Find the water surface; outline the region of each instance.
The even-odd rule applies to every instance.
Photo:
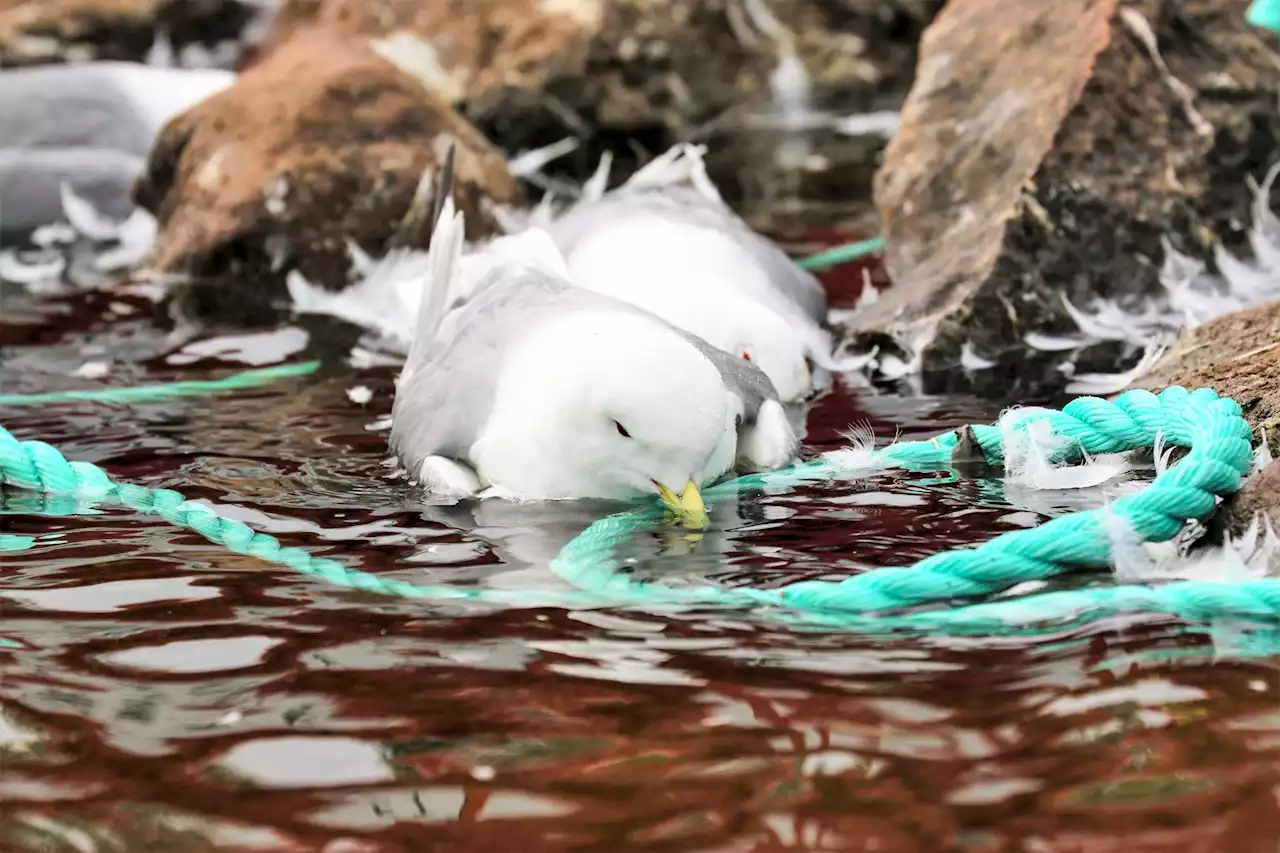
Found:
[[[0,738],[0,851],[423,851],[427,850],[636,851],[1273,851],[1280,836],[1280,716],[1272,660],[1236,656],[1230,629],[1197,630],[1167,618],[1125,617],[1032,638],[943,640],[807,630],[756,613],[616,607],[565,608],[405,600],[350,591],[214,547],[195,534],[129,511],[0,492],[0,533],[35,538],[30,548],[0,554]],[[320,331],[289,327],[187,346],[155,323],[145,299],[111,294],[30,297],[6,290],[0,320],[0,389],[13,394],[206,376],[259,363],[328,356],[317,375],[230,394],[118,407],[81,403],[0,409],[0,422],[22,439],[40,438],[131,481],[181,490],[296,545],[382,575],[417,583],[536,592],[564,587],[545,562],[608,506],[424,505],[384,464],[394,368],[344,367]],[[772,585],[898,564],[1040,522],[1071,504],[1054,496],[1009,496],[993,483],[894,472],[851,483],[773,490],[714,507],[714,530],[695,544],[668,528],[636,536],[620,549],[634,575],[666,582]],[[880,437],[920,437],[998,415],[1001,401],[897,395],[838,385],[810,414],[808,450],[836,447],[846,426],[866,421]],[[347,392],[360,385],[373,393],[364,405]]]

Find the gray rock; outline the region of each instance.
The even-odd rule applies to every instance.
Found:
[[[1249,0],[1065,0],[1055,3],[1026,3],[1019,0],[952,0],[924,34],[916,80],[876,180],[876,199],[885,223],[886,265],[893,284],[878,303],[849,322],[848,339],[869,344],[888,334],[919,354],[925,374],[946,375],[961,365],[965,346],[1016,373],[1025,369],[1028,331],[1059,335],[1076,329],[1060,297],[1085,306],[1095,297],[1124,298],[1160,293],[1158,276],[1165,238],[1183,253],[1208,261],[1217,242],[1234,251],[1247,244],[1248,177],[1264,174],[1280,144],[1280,124],[1274,102],[1280,71],[1273,58],[1275,36],[1252,29],[1245,18]]]

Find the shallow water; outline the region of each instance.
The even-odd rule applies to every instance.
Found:
[[[0,851],[311,851],[538,850],[1217,851],[1273,851],[1280,836],[1280,680],[1268,658],[1234,659],[1231,631],[1201,632],[1165,618],[1129,617],[1030,638],[941,640],[812,631],[757,614],[720,610],[540,606],[536,593],[564,587],[545,561],[609,506],[424,506],[384,466],[392,368],[352,369],[332,360],[315,375],[248,391],[123,407],[81,403],[0,409],[0,422],[22,439],[41,438],[126,480],[182,490],[297,545],[385,576],[418,583],[531,592],[526,606],[404,600],[350,591],[214,547],[196,535],[121,509],[47,502],[20,492],[1,493],[0,533],[36,537],[30,548],[1,555],[0,731]],[[714,530],[695,544],[669,529],[636,536],[621,549],[633,574],[666,582],[771,585],[897,564],[1032,524],[1071,506],[1054,497],[1005,494],[993,483],[893,472],[852,483],[774,490],[713,507]],[[21,393],[198,377],[285,357],[296,362],[326,351],[321,333],[291,328],[183,348],[156,326],[144,299],[117,296],[31,297],[6,291],[0,321],[0,390]],[[808,449],[834,448],[849,424],[868,421],[880,437],[920,437],[996,415],[1002,403],[965,398],[906,398],[837,386],[810,414]],[[103,379],[72,375],[87,362],[111,361]],[[356,385],[373,391],[363,406],[346,395]]]

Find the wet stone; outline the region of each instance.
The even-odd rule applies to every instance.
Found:
[[[1147,376],[1134,383],[1133,387],[1157,391],[1176,384],[1190,389],[1209,387],[1239,403],[1246,419],[1259,438],[1261,429],[1267,429],[1274,451],[1280,451],[1280,302],[1273,302],[1226,315],[1206,323],[1183,335],[1155,365]]]
[[[353,37],[386,37],[405,30],[433,45],[422,60],[433,67],[436,90],[493,140],[509,151],[528,150],[572,136],[583,141],[578,150],[550,166],[552,176],[581,180],[590,175],[605,149],[615,154],[614,179],[623,180],[640,162],[679,141],[714,141],[711,173],[730,199],[763,204],[799,187],[805,198],[838,199],[863,211],[883,139],[873,134],[851,146],[849,134],[816,133],[806,163],[787,165],[779,177],[774,134],[766,124],[778,122],[771,87],[791,44],[802,68],[785,71],[804,92],[805,109],[846,113],[898,107],[912,79],[919,33],[942,5],[938,0],[783,0],[761,4],[776,21],[756,20],[739,0],[436,0],[286,0],[263,49],[268,53],[303,28],[318,27]]]
[[[1239,403],[1254,433],[1254,443],[1266,438],[1273,458],[1280,456],[1280,302],[1274,302],[1219,317],[1183,335],[1147,375],[1132,386],[1157,391],[1176,384],[1190,389],[1209,387]],[[1259,512],[1270,518],[1273,525],[1280,529],[1280,466],[1273,462],[1247,480],[1240,493],[1225,502],[1215,522],[1215,529],[1239,537]]]
[[[450,145],[457,145],[455,197],[467,218],[468,236],[474,239],[494,233],[489,204],[517,202],[520,194],[500,152],[418,80],[376,53],[367,43],[310,31],[272,52],[269,58],[240,75],[235,85],[174,119],[163,130],[135,192],[135,200],[157,216],[161,229],[153,260],[155,270],[203,279],[221,279],[220,289],[237,280],[277,283],[293,268],[314,282],[337,288],[346,283],[350,262],[347,240],[378,256],[393,243],[425,249],[428,230],[402,228],[424,175],[431,181]]]
[[[1208,260],[1214,242],[1239,247],[1249,218],[1246,178],[1263,174],[1279,147],[1274,93],[1280,84],[1272,37],[1247,27],[1246,0],[1203,2],[1084,0],[1031,5],[1015,0],[956,0],[934,21],[923,41],[916,82],[876,180],[876,199],[886,224],[887,264],[893,286],[879,303],[850,322],[849,340],[888,332],[922,353],[926,372],[956,368],[966,342],[988,358],[1019,359],[1028,349],[1021,339],[1028,331],[1059,333],[1074,330],[1060,297],[1085,305],[1094,298],[1156,293],[1163,236],[1184,253]]]
[[[96,60],[144,61],[162,32],[177,52],[189,45],[211,47],[238,38],[259,12],[255,4],[244,0],[38,0],[0,0],[0,66],[29,65]]]

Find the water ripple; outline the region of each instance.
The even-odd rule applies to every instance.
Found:
[[[0,493],[0,524],[21,550],[4,551],[0,598],[0,849],[8,852],[246,850],[390,853],[424,850],[861,850],[900,851],[1270,850],[1280,833],[1280,683],[1272,637],[1251,625],[1197,628],[1159,617],[1115,617],[1030,638],[874,638],[717,609],[516,608],[384,598],[344,589],[217,548],[194,534],[118,507]],[[603,505],[424,504],[384,467],[386,432],[367,429],[390,409],[392,369],[342,370],[228,395],[107,409],[89,403],[4,411],[0,421],[21,437],[39,437],[134,481],[172,487],[311,551],[412,583],[526,589],[563,583],[546,569],[547,558],[610,507]],[[769,586],[893,565],[1039,523],[1075,501],[1003,490],[995,483],[896,473],[845,484],[774,490],[713,506],[714,528],[696,545],[665,530],[632,538],[618,552],[638,579]],[[7,392],[75,387],[86,344],[115,365],[105,381],[184,379],[269,344],[291,352],[298,334],[187,347],[188,365],[164,358],[173,347],[147,323],[103,320],[94,297],[60,297],[56,305],[19,306],[0,323],[0,379]],[[832,448],[847,424],[868,420],[878,435],[915,437],[995,414],[991,405],[964,398],[903,399],[864,391],[827,396],[811,414],[810,449]],[[372,389],[371,402],[358,405],[345,392],[358,384]]]

